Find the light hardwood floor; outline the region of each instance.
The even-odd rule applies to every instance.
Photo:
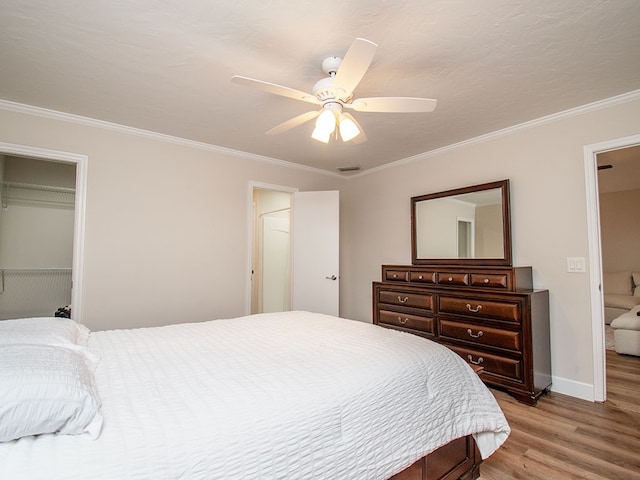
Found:
[[[640,357],[619,355],[612,351],[607,351],[607,401],[603,403],[593,403],[554,393],[542,397],[536,407],[528,407],[518,403],[506,393],[493,391],[513,430],[506,443],[480,466],[480,480],[510,480],[514,479],[543,480],[587,479],[592,480],[606,479],[627,480],[640,479]]]

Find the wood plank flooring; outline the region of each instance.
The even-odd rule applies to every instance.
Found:
[[[497,390],[493,391],[513,431],[506,443],[480,466],[480,480],[573,480],[577,479],[598,480],[605,479],[628,480],[640,479],[640,357],[620,355],[612,351],[607,351],[607,401],[603,403],[592,403],[552,392],[541,398],[536,407],[528,407],[518,403],[506,393]]]

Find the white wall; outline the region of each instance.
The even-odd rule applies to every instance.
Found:
[[[504,249],[502,221],[502,209],[501,205],[491,205],[487,206],[480,206],[475,209],[475,253],[478,258],[503,258],[504,253]]]
[[[599,195],[601,226],[603,272],[640,272],[640,189],[605,193]]]
[[[431,199],[427,202],[418,202],[415,209],[416,223],[416,236],[421,239],[417,244],[417,257],[446,258],[455,258],[458,254],[458,217],[475,220],[475,205],[447,198]],[[429,232],[436,230],[443,234],[435,236]]]
[[[585,112],[577,116],[562,116],[551,122],[545,122],[448,149],[352,178],[347,193],[343,215],[349,219],[345,226],[351,256],[342,266],[342,316],[369,322],[372,317],[371,282],[380,279],[380,265],[394,263],[409,264],[411,260],[410,245],[410,197],[508,178],[511,182],[511,212],[514,265],[532,265],[535,287],[550,290],[551,335],[554,389],[567,392],[594,384],[589,274],[566,273],[566,257],[588,257],[586,196],[583,146],[640,133],[640,101],[637,95],[631,101]]]
[[[0,141],[88,155],[82,320],[93,330],[114,328],[157,325],[237,316],[245,314],[249,268],[248,207],[248,183],[254,181],[312,190],[340,190],[347,180],[334,176],[258,161],[247,155],[242,156],[153,137],[130,134],[123,131],[0,109]]]
[[[72,268],[72,254],[74,219],[73,209],[29,205],[11,204],[0,213],[2,228],[0,232],[0,267],[14,269],[45,268]]]

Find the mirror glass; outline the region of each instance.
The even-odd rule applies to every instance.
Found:
[[[411,200],[412,236],[412,263],[417,264],[460,264],[511,265],[511,245],[509,211],[509,180],[495,182],[414,197]]]

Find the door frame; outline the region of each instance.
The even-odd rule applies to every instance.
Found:
[[[589,264],[589,274],[591,305],[593,362],[593,400],[599,402],[606,402],[606,363],[604,329],[604,302],[602,288],[602,260],[599,197],[597,178],[597,154],[607,151],[630,147],[640,144],[640,134],[584,146],[584,162],[585,174]]]
[[[82,324],[83,309],[82,300],[85,225],[86,191],[88,159],[87,155],[16,144],[0,142],[0,154],[25,157],[41,160],[55,161],[65,163],[72,163],[76,165],[76,178],[74,216],[74,225],[72,263],[72,282],[71,300],[73,320]]]
[[[249,315],[251,311],[252,283],[252,274],[251,274],[255,232],[254,217],[253,192],[255,188],[259,189],[270,190],[289,193],[291,194],[299,191],[298,188],[253,181],[249,181],[247,195],[247,249],[246,266],[245,271],[248,272],[245,290],[245,315]]]
[[[475,232],[475,223],[474,219],[465,217],[457,216],[456,219],[456,236],[458,252],[458,256],[460,256],[460,223],[467,225],[466,232],[467,233],[465,241],[467,245],[467,252],[465,252],[469,255],[465,258],[475,258],[475,236],[473,232]]]

